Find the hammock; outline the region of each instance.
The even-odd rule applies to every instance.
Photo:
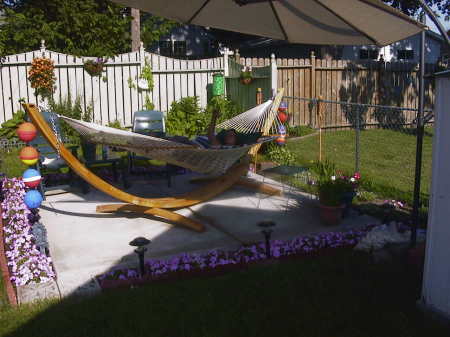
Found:
[[[144,135],[81,121],[62,116],[57,116],[69,124],[84,138],[91,142],[114,146],[151,158],[157,159],[201,173],[215,175],[224,173],[239,159],[255,146],[274,139],[274,137],[261,137],[257,143],[240,145],[229,148],[213,149],[215,148],[202,149],[192,145],[183,144],[168,140]],[[278,94],[273,105],[270,100],[218,125],[217,128],[234,128],[239,132],[248,132],[263,131],[263,135],[267,133],[276,118],[278,106],[282,96]]]

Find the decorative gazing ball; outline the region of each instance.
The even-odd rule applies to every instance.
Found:
[[[278,118],[281,123],[285,123],[288,119],[288,115],[284,112],[283,111],[279,111],[278,114]]]
[[[28,146],[26,147],[24,147],[20,152],[19,158],[27,165],[33,165],[38,161],[39,155],[37,151],[34,147]]]
[[[24,172],[23,176],[23,180],[26,186],[30,188],[34,188],[38,186],[42,178],[38,171],[34,169],[28,169]]]
[[[24,201],[28,208],[32,209],[37,208],[40,206],[43,200],[42,196],[40,192],[36,190],[28,190],[30,191],[26,192],[24,199]]]
[[[286,113],[287,111],[287,109],[288,107],[286,102],[281,102],[278,109],[279,112],[283,112]]]
[[[20,140],[25,141],[23,142],[28,142],[32,140],[36,137],[37,131],[36,127],[31,123],[29,122],[23,122],[25,123],[20,124],[16,132]]]

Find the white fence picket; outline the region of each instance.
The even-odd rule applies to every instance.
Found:
[[[134,112],[143,108],[145,101],[145,96],[149,94],[156,109],[167,112],[170,108],[173,101],[189,96],[198,96],[201,107],[205,107],[207,102],[207,85],[212,82],[212,73],[223,70],[223,57],[200,60],[181,60],[148,53],[133,52],[119,55],[109,60],[106,65],[106,69],[100,77],[91,77],[83,68],[83,63],[89,57],[77,57],[43,49],[21,54],[6,56],[0,68],[0,123],[10,119],[13,113],[21,108],[19,99],[23,98],[30,102],[37,103],[33,88],[27,78],[29,68],[34,57],[45,57],[53,59],[55,65],[56,87],[53,97],[58,102],[67,98],[69,93],[73,102],[79,96],[84,109],[91,108],[93,113],[93,121],[106,124],[117,119],[124,125],[130,126]],[[147,57],[151,64],[154,80],[154,87],[152,92],[138,89],[137,83],[141,72],[141,57]],[[101,78],[106,76],[106,82]]]

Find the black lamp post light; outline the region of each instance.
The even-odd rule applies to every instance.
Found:
[[[137,237],[130,242],[129,245],[136,247],[137,247],[134,251],[138,256],[139,261],[140,273],[141,277],[145,276],[144,255],[145,253],[148,249],[144,246],[146,246],[151,243],[151,241],[143,237]]]
[[[262,233],[265,239],[265,242],[266,256],[269,260],[271,257],[270,241],[273,231],[272,226],[273,228],[276,224],[274,221],[270,220],[266,220],[259,222],[257,225],[262,228],[261,234]]]

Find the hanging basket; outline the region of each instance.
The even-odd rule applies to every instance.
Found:
[[[250,77],[241,77],[240,82],[245,85],[247,85],[251,84],[251,83],[253,79]]]
[[[99,76],[102,74],[104,66],[104,62],[102,61],[97,61],[89,60],[84,62],[84,69],[90,76],[94,77]]]

